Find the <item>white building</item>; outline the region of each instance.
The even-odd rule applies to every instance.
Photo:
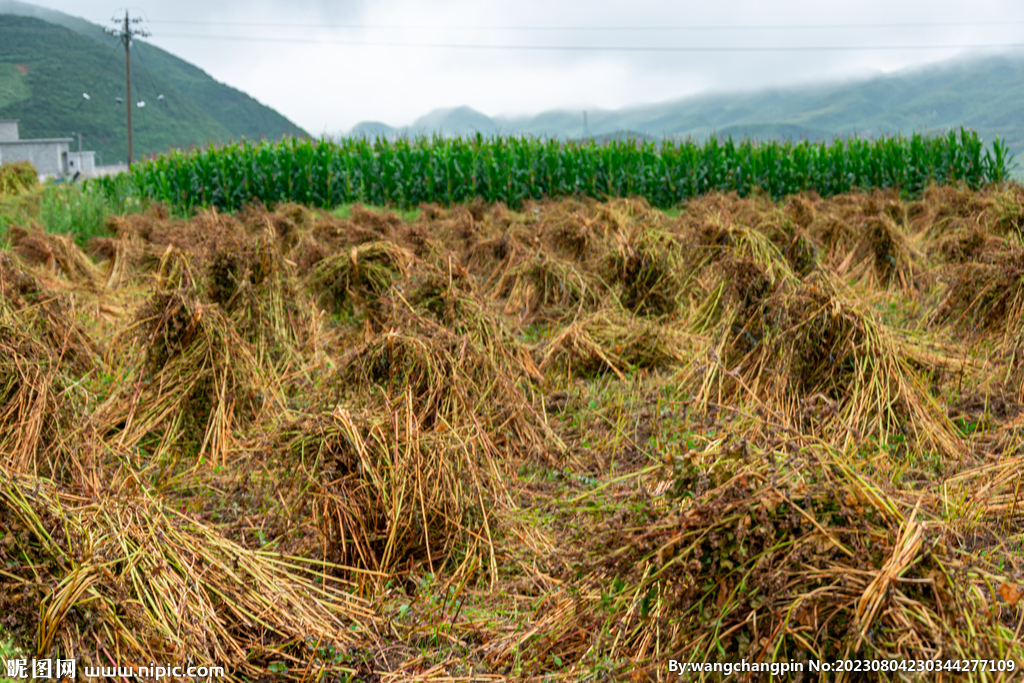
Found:
[[[85,173],[95,170],[95,151],[83,151],[79,152],[68,152],[68,173],[73,176],[76,173]]]
[[[60,138],[23,140],[19,138],[18,120],[0,120],[0,163],[23,161],[29,161],[41,176],[61,177],[81,172],[94,170],[95,166],[93,151],[70,152],[69,148],[72,138]]]

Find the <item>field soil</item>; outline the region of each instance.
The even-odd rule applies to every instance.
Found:
[[[1011,183],[976,192],[934,187],[912,202],[886,192],[783,199],[709,195],[667,214],[638,200],[537,202],[515,211],[481,202],[402,214],[359,206],[329,214],[293,204],[174,219],[156,204],[145,213],[114,217],[87,249],[29,225],[11,227],[0,260],[0,631],[8,656],[77,657],[78,667],[193,662],[226,667],[232,680],[498,681],[679,680],[668,661],[772,663],[854,659],[903,661],[902,671],[793,675],[793,681],[1018,681],[1024,661],[1024,502],[1021,489],[1024,411],[1024,189]],[[907,662],[985,660],[987,670],[914,673]],[[769,674],[754,671],[735,680],[768,681]],[[685,680],[722,680],[714,671]]]

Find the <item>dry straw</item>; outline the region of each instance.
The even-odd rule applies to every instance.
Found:
[[[527,202],[517,211],[479,201],[448,209],[425,205],[414,220],[357,205],[345,218],[291,204],[175,219],[158,210],[110,220],[111,235],[91,245],[102,267],[66,239],[19,228],[11,231],[12,254],[0,254],[0,609],[16,615],[10,636],[38,657],[69,653],[95,664],[173,661],[189,655],[228,667],[233,678],[435,680],[657,678],[666,659],[718,662],[841,658],[1021,660],[1021,445],[1024,386],[1020,347],[1021,191],[1004,185],[981,191],[933,188],[911,203],[890,192],[786,199],[713,195],[694,200],[670,218],[640,200]],[[963,680],[1012,680],[963,672]]]

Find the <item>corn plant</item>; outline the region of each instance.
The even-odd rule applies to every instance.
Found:
[[[596,197],[643,196],[654,206],[667,209],[704,193],[736,191],[740,196],[762,191],[774,198],[812,189],[825,197],[857,189],[894,188],[906,196],[917,196],[929,183],[963,183],[972,189],[1008,178],[1012,158],[1001,139],[986,147],[976,133],[962,128],[939,137],[899,136],[868,140],[853,138],[824,142],[791,142],[720,139],[649,142],[620,141],[607,144],[516,137],[428,138],[388,140],[347,139],[340,141],[286,139],[277,143],[243,141],[223,147],[189,152],[176,151],[136,165],[128,177],[98,181],[117,204],[129,195],[156,200],[186,211],[209,206],[229,211],[257,201],[269,207],[287,200],[325,208],[356,202],[411,208],[428,201],[448,205],[480,196],[490,202],[501,201],[516,209],[527,199],[573,195]]]

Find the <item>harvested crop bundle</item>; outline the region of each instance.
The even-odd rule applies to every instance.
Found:
[[[713,331],[713,345],[703,362],[694,363],[685,374],[700,401],[729,402],[750,399],[788,426],[825,436],[838,445],[855,433],[883,447],[909,440],[918,448],[932,448],[951,455],[960,447],[959,435],[929,393],[921,366],[963,368],[963,362],[952,350],[937,346],[927,347],[912,337],[891,331],[859,303],[836,279],[823,275],[813,275],[803,282],[785,281],[772,289],[761,286],[769,282],[762,276],[748,280],[749,284],[728,297],[729,285],[721,284],[702,306],[704,329]],[[719,310],[716,324],[710,324],[714,310]],[[813,408],[820,396],[822,409]]]
[[[401,397],[385,411],[351,413],[340,407],[330,414],[306,420],[291,431],[288,447],[309,476],[315,518],[328,547],[326,560],[388,574],[411,562],[423,562],[434,572],[451,565],[455,556],[468,552],[479,560],[494,556],[493,541],[485,527],[497,524],[492,508],[510,506],[504,471],[493,445],[465,433],[447,434],[420,421],[410,396]],[[487,571],[494,578],[500,573],[492,558]],[[483,535],[478,534],[481,519],[485,528]],[[470,448],[460,439],[469,437]]]
[[[116,433],[119,444],[136,444],[145,439],[156,439],[158,452],[171,451],[176,459],[184,455],[222,461],[235,444],[235,431],[255,422],[269,407],[283,405],[277,388],[227,313],[219,306],[199,302],[188,257],[171,250],[161,264],[162,285],[138,313],[129,357],[137,359],[122,380],[122,391],[111,395],[97,410],[97,419],[107,434]]]
[[[84,393],[78,386],[99,365],[100,347],[77,322],[75,308],[65,295],[48,292],[8,254],[0,254],[0,451],[6,471],[39,473],[53,477],[66,477],[67,455],[79,449],[77,444],[89,430],[86,420]]]
[[[66,487],[26,474],[7,475],[0,496],[0,532],[13,539],[0,554],[30,560],[37,566],[47,566],[58,580],[50,591],[38,586],[30,569],[19,564],[4,576],[8,586],[21,588],[17,597],[5,590],[0,601],[14,635],[33,640],[38,656],[76,655],[79,666],[109,667],[112,648],[122,665],[173,661],[228,668],[232,675],[260,676],[267,660],[287,651],[304,658],[320,644],[340,649],[373,635],[376,619],[367,603],[347,593],[342,584],[286,559],[248,550],[221,536],[215,529],[171,508],[133,477],[104,481],[105,490],[87,502]]]
[[[953,264],[949,267],[950,280],[947,292],[935,314],[935,321],[949,322],[966,329],[977,332],[991,332],[1013,336],[1020,328],[1021,317],[1024,312],[1024,253],[1019,249],[1003,247],[989,252],[990,257],[983,260]]]
[[[28,161],[17,161],[0,164],[0,197],[21,195],[30,192],[38,185],[38,175],[35,168]]]
[[[541,350],[542,354],[538,367],[541,372],[558,368],[570,377],[589,376],[610,372],[624,379],[624,372],[636,369],[668,369],[681,367],[687,363],[698,345],[694,336],[676,326],[658,324],[643,317],[598,313],[574,321],[551,339]]]
[[[101,278],[100,272],[95,264],[74,242],[69,236],[49,234],[38,230],[24,228],[20,226],[11,226],[7,235],[13,249],[25,262],[41,266],[53,274],[60,274],[72,282],[90,287],[96,287]]]
[[[334,254],[318,262],[309,276],[309,288],[318,297],[321,304],[334,310],[351,309],[353,305],[366,305],[372,308],[391,286],[393,281],[406,273],[412,257],[402,248],[390,242],[379,241],[366,243],[344,252]]]
[[[77,266],[58,238],[26,231],[0,261],[0,603],[2,639],[29,658],[70,652],[88,664],[141,659],[222,663],[233,680],[463,679],[656,680],[671,659],[725,665],[853,659],[908,662],[953,657],[1024,665],[1020,637],[1024,369],[1022,241],[1015,226],[1022,193],[1013,186],[926,190],[922,201],[894,191],[787,195],[758,190],[752,180],[735,193],[704,195],[663,213],[638,196],[624,199],[559,201],[478,174],[468,205],[422,205],[417,217],[370,207],[333,211],[297,204],[171,217],[156,211],[112,219],[113,236],[92,242],[95,266]],[[300,171],[251,184],[267,197],[285,182],[327,202]],[[337,166],[328,189],[335,200],[358,182]],[[667,175],[656,179],[662,194],[699,179]],[[399,205],[416,199],[384,184],[374,188]],[[506,190],[508,206],[471,198]],[[861,672],[864,681],[888,681],[893,672]],[[424,172],[417,187],[446,193]],[[599,186],[626,191],[618,174]]]
[[[609,549],[593,561],[595,584],[629,586],[610,599],[626,616],[620,646],[634,658],[648,653],[660,630],[664,654],[683,661],[721,662],[774,661],[771,652],[785,648],[788,661],[838,659],[917,660],[942,647],[953,656],[1006,657],[1005,652],[1021,653],[1013,642],[1013,606],[993,603],[986,572],[964,564],[954,545],[959,534],[940,526],[936,499],[924,495],[904,502],[870,482],[836,451],[808,444],[794,454],[742,440],[720,439],[674,463],[676,471],[664,516],[623,537],[618,529],[608,529],[599,543]]]
[[[605,289],[600,281],[583,274],[574,263],[539,252],[533,257],[525,259],[518,264],[508,269],[494,286],[494,293],[503,300],[506,314],[519,316],[522,320],[571,318],[595,306]]]
[[[668,233],[652,229],[640,223],[628,233],[620,232],[616,233],[616,249],[608,261],[614,282],[622,285],[621,301],[628,310],[650,316],[670,316],[676,313],[680,306],[680,298],[683,294],[686,267],[682,246]]]

